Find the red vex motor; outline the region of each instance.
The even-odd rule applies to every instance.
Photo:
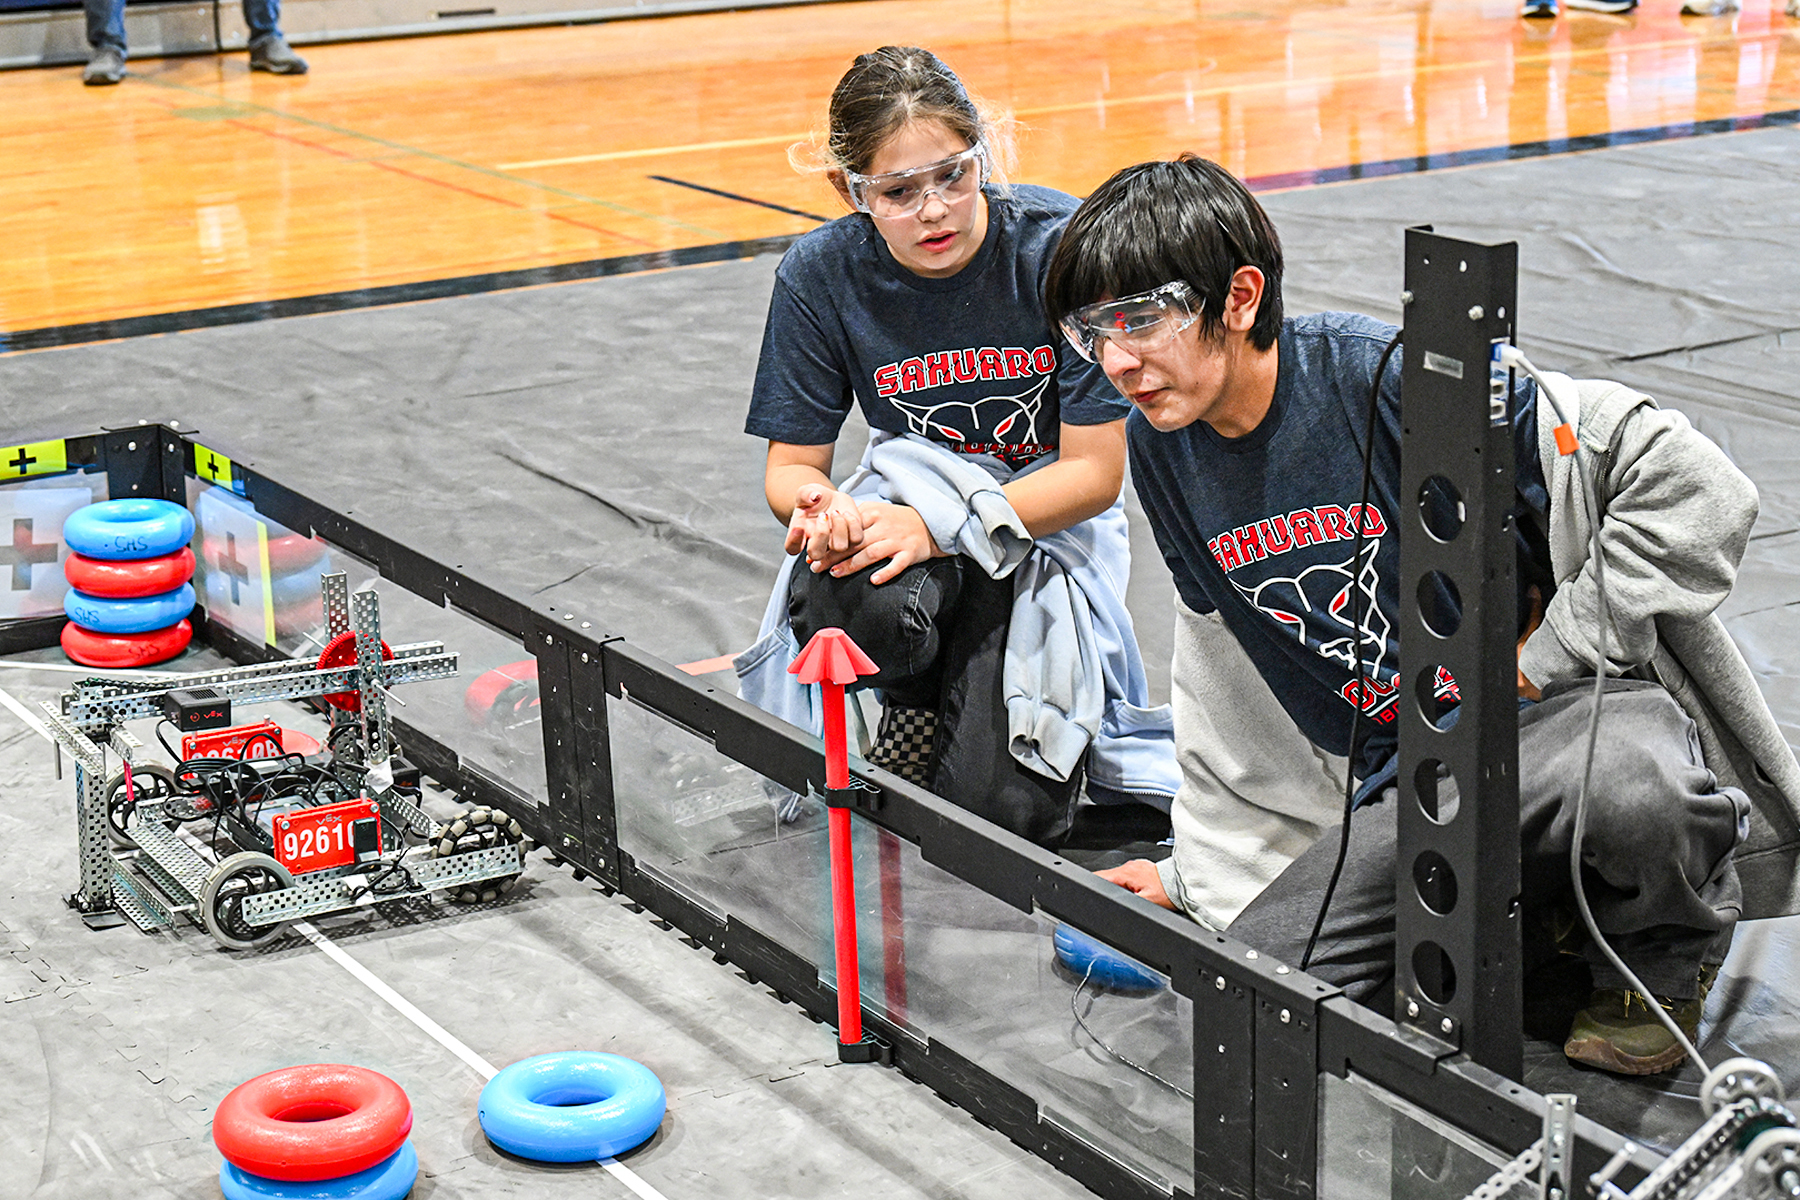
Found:
[[[184,735],[181,742],[183,758],[235,758],[277,756],[283,752],[283,730],[275,721],[266,718],[261,722]]]
[[[355,862],[361,854],[378,853],[381,847],[379,805],[366,797],[322,806],[298,809],[274,816],[270,829],[274,843],[274,856],[293,876]]]

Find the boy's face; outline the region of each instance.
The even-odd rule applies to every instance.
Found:
[[[1252,431],[1267,410],[1272,394],[1272,378],[1262,353],[1250,346],[1246,336],[1255,319],[1262,295],[1262,274],[1255,267],[1241,267],[1236,274],[1219,325],[1198,321],[1155,348],[1134,351],[1108,338],[1098,343],[1098,363],[1114,386],[1161,432],[1172,432],[1203,420],[1224,436],[1235,437]]]
[[[1202,326],[1196,323],[1156,349],[1132,352],[1108,340],[1101,343],[1099,363],[1114,386],[1161,432],[1173,432],[1205,418],[1217,408],[1227,373],[1223,346],[1205,336]]]

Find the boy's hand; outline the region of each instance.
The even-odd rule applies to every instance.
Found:
[[[1157,864],[1145,859],[1136,859],[1114,868],[1097,872],[1098,877],[1121,887],[1161,907],[1174,911],[1177,907],[1167,894],[1163,886]]]

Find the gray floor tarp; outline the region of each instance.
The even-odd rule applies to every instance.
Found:
[[[748,646],[766,599],[781,536],[761,497],[762,445],[740,432],[775,262],[767,259],[0,357],[0,423],[14,442],[148,419],[177,419],[290,485],[500,587],[552,599],[676,663],[711,658]],[[1346,307],[1397,318],[1402,228],[1423,222],[1460,237],[1520,241],[1520,343],[1542,366],[1622,380],[1685,412],[1759,484],[1764,508],[1736,591],[1722,610],[1793,743],[1800,732],[1800,206],[1792,202],[1800,129],[1779,128],[1298,190],[1264,197],[1287,243],[1289,312]],[[13,974],[5,1013],[33,1036],[9,1041],[0,1064],[20,1084],[0,1106],[9,1155],[37,1153],[42,1187],[0,1194],[80,1195],[72,1181],[93,1162],[178,1164],[188,1182],[168,1184],[166,1195],[204,1196],[195,1121],[178,1115],[239,1076],[212,1030],[257,1038],[314,1018],[286,992],[317,987],[308,950],[256,955],[257,989],[246,993],[239,964],[190,931],[180,943],[82,931],[57,899],[73,887],[71,837],[48,798],[30,819],[7,810],[4,948],[39,981]],[[671,1197],[700,1194],[693,1142],[760,1135],[777,1059],[818,1060],[825,1035],[698,956],[666,987],[652,973],[676,969],[644,947],[657,938],[590,890],[553,875],[516,907],[364,933],[356,945],[418,983],[454,962],[482,961],[483,995],[457,1003],[457,1016],[499,1020],[495,1056],[575,1037],[594,996],[629,991],[628,1018],[675,1002],[671,1023],[705,1048],[682,1085],[711,1098],[682,1145],[658,1151]],[[1795,923],[1747,924],[1707,1013],[1706,1050],[1765,1056],[1800,1087]],[[1694,1125],[1693,1079],[1620,1081],[1568,1069],[1553,1043],[1533,1043],[1528,1083],[1578,1091],[1585,1114],[1665,1147]],[[1166,697],[1171,589],[1140,519],[1130,600],[1156,693]],[[126,1045],[158,1065],[117,1137],[82,1116],[79,1094],[131,1070],[94,1063]],[[1000,1194],[946,1181],[861,1131],[845,1135],[886,1174],[870,1195]],[[60,798],[38,742],[0,744],[9,786]],[[469,1170],[506,1164],[470,1138],[469,1080],[456,1077],[446,1112]],[[449,1080],[455,1069],[411,1045],[390,1049]],[[712,997],[731,1014],[717,1029],[703,1028],[697,997]],[[820,1106],[793,1105],[793,1133],[831,1118]],[[183,1081],[184,1098],[157,1091],[156,1070]],[[853,422],[839,448],[847,470],[861,427]],[[366,999],[344,990],[316,1018],[341,1025],[326,1009]],[[463,1188],[444,1177],[442,1195],[513,1193]],[[517,956],[488,962],[494,942],[518,947]],[[618,960],[640,970],[619,984]],[[182,999],[204,992],[213,1011]]]

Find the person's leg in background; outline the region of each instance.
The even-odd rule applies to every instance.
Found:
[[[279,30],[280,0],[243,0],[243,13],[250,32],[249,47],[251,69],[280,74],[305,74],[308,69],[307,63],[294,52]]]
[[[125,74],[126,48],[123,18],[124,0],[84,0],[87,39],[92,52],[82,76],[83,83],[91,87],[118,84]]]

